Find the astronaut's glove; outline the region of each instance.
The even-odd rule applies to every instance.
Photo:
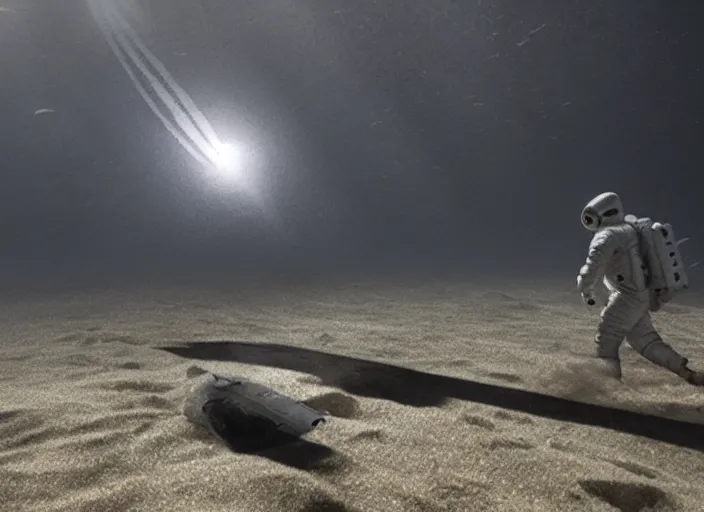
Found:
[[[593,297],[593,291],[592,287],[587,286],[585,282],[581,273],[577,276],[577,287],[580,293],[585,304],[589,306],[593,306],[597,303]]]
[[[581,295],[583,302],[589,306],[594,306],[596,305],[596,301],[591,294],[592,293],[588,293],[582,292]]]

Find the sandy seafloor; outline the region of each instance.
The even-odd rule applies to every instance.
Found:
[[[99,291],[5,299],[0,308],[0,510],[13,511],[237,511],[250,512],[343,511],[424,512],[447,511],[703,511],[704,502],[704,390],[690,386],[623,347],[624,382],[605,381],[589,368],[597,312],[588,310],[569,286],[537,285],[489,287],[468,284],[362,285],[254,287],[163,287],[146,290]],[[207,433],[189,424],[181,413],[182,401],[198,368],[250,378],[326,411],[329,420],[298,443],[253,454],[234,454]],[[654,318],[663,335],[701,369],[704,365],[704,300],[687,295]],[[570,399],[552,405],[547,395]],[[178,354],[159,349],[179,345]],[[641,427],[652,434],[633,435]],[[605,405],[591,409],[585,403]]]

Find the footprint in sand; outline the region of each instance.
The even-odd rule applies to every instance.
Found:
[[[532,443],[520,438],[508,438],[500,437],[492,440],[487,446],[490,450],[503,449],[515,449],[528,450],[536,448]]]
[[[204,369],[194,365],[195,366],[190,366],[186,371],[186,376],[190,379],[198,377],[207,373],[208,373],[208,371]]]
[[[656,479],[658,475],[654,470],[638,464],[633,462],[614,460],[606,459],[606,461],[631,473],[637,476],[641,476],[650,479]]]
[[[335,338],[331,335],[329,333],[325,332],[317,338],[317,341],[321,343],[324,346],[334,342]]]
[[[331,416],[348,419],[358,418],[361,414],[360,404],[358,400],[350,396],[337,392],[332,392],[308,399],[303,402],[310,407]]]
[[[656,487],[650,485],[603,480],[584,480],[579,482],[580,487],[587,493],[612,506],[621,512],[646,512],[651,511],[666,512],[675,510],[675,502],[669,494]]]
[[[494,417],[500,419],[514,422],[515,423],[523,425],[529,425],[534,424],[534,420],[527,416],[520,415],[516,414],[512,414],[504,411],[498,411],[494,413]]]
[[[575,450],[567,443],[565,442],[553,439],[548,439],[547,444],[550,448],[566,453],[574,453]]]
[[[350,437],[349,440],[353,442],[360,441],[371,441],[375,442],[382,443],[386,442],[388,438],[388,434],[384,431],[380,429],[369,429],[360,432]]]
[[[492,421],[487,418],[478,415],[464,414],[462,417],[462,421],[471,426],[478,427],[487,430],[495,430],[495,425]]]

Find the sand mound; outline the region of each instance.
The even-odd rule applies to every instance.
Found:
[[[0,322],[6,335],[0,349],[0,498],[5,510],[20,511],[341,511],[615,511],[627,512],[700,510],[704,501],[704,415],[702,393],[624,349],[624,382],[597,379],[587,364],[592,349],[593,315],[576,301],[564,300],[562,292],[541,291],[540,298],[519,289],[492,291],[449,286],[431,290],[364,286],[343,292],[323,289],[263,293],[247,298],[214,294],[210,304],[203,290],[63,297],[3,308]],[[180,411],[190,382],[207,371],[241,375],[297,398],[329,415],[328,422],[299,441],[246,454],[232,452],[206,431],[187,422]],[[655,318],[666,337],[696,363],[704,363],[704,349],[692,335],[704,331],[703,311],[691,304]]]

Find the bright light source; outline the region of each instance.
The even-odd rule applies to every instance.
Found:
[[[238,148],[231,144],[222,143],[216,146],[213,160],[216,167],[223,177],[234,178],[239,177],[242,171],[242,156]]]

